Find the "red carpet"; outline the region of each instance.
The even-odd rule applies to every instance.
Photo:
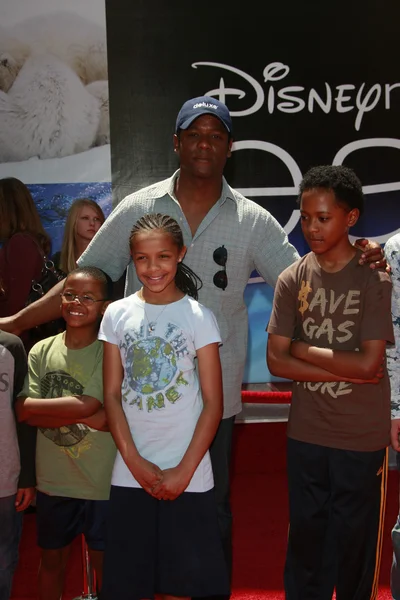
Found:
[[[232,500],[234,515],[234,567],[233,600],[284,600],[282,580],[288,519],[287,508],[285,462],[285,423],[261,424],[235,425],[235,435]],[[17,600],[30,600],[36,597],[36,576],[38,561],[38,553],[35,543],[35,515],[26,515],[21,546],[21,559],[15,578],[12,599]],[[391,598],[389,587],[391,556],[390,531],[398,511],[398,472],[391,472],[389,478],[387,511],[380,581],[379,600],[387,600]],[[66,590],[62,600],[70,600],[82,592],[82,572],[80,554],[80,543],[78,539],[73,547],[69,565]]]

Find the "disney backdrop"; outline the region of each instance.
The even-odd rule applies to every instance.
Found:
[[[66,212],[74,198],[88,196],[98,201],[107,215],[111,208],[111,178],[114,204],[133,191],[169,176],[178,167],[171,143],[177,111],[186,99],[206,93],[227,103],[233,117],[235,145],[224,175],[231,185],[269,210],[280,222],[301,254],[307,251],[301,235],[296,197],[302,174],[314,164],[345,164],[355,169],[363,183],[367,201],[365,214],[351,233],[356,237],[366,236],[382,243],[400,228],[400,84],[397,43],[400,6],[396,0],[384,0],[378,5],[371,0],[329,3],[311,0],[264,3],[202,3],[114,0],[71,0],[66,4],[60,0],[5,0],[0,7],[0,177],[17,176],[30,186],[46,226],[53,238],[53,251],[59,250]],[[245,382],[264,382],[273,379],[265,366],[266,327],[272,300],[272,289],[254,272],[244,295],[249,308],[250,333]],[[108,72],[106,46],[106,23],[107,29]]]
[[[278,219],[301,254],[307,251],[301,235],[296,198],[299,181],[307,169],[318,164],[345,164],[353,168],[363,182],[367,202],[365,214],[352,232],[356,237],[366,236],[382,243],[400,228],[400,85],[398,61],[398,28],[400,4],[393,0],[377,4],[369,0],[322,2],[317,0],[258,3],[197,3],[152,1],[106,0],[110,93],[113,193],[116,202],[128,193],[171,175],[178,165],[171,146],[176,116],[183,101],[206,93],[227,103],[233,117],[235,149],[224,173],[230,185],[266,208]],[[272,291],[254,272],[245,293],[250,319],[249,351],[245,375],[245,382],[264,382],[272,379],[265,364],[266,328],[271,307]]]

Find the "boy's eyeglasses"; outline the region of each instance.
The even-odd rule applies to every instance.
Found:
[[[213,260],[223,269],[215,273],[213,280],[214,285],[220,289],[225,290],[228,284],[228,280],[226,270],[227,257],[228,257],[227,249],[222,245],[215,250],[213,254]]]
[[[106,298],[102,299],[95,299],[91,297],[84,295],[83,296],[69,292],[64,292],[60,294],[60,295],[65,302],[70,303],[74,302],[77,298],[81,304],[89,306],[95,303],[104,301],[108,300]]]

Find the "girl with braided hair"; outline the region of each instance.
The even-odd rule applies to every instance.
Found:
[[[104,315],[99,335],[104,342],[104,401],[109,427],[118,449],[112,480],[102,600],[152,598],[158,593],[169,599],[176,598],[229,594],[229,580],[218,526],[209,449],[222,416],[222,379],[219,353],[220,333],[213,313],[195,300],[201,281],[182,261],[186,251],[178,222],[166,215],[149,213],[137,221],[130,234],[130,251],[137,275],[143,286],[139,292],[111,304]]]

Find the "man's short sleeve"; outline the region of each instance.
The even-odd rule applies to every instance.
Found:
[[[256,245],[253,250],[255,267],[260,274],[269,285],[275,286],[278,278],[283,272],[287,268],[298,260],[299,256],[296,249],[289,242],[287,235],[276,219],[266,211],[264,210],[255,229],[255,234],[254,238]]]
[[[267,329],[267,333],[278,335],[292,339],[294,337],[296,325],[296,300],[295,289],[292,274],[287,269],[279,278],[275,288],[273,305],[270,320]]]

